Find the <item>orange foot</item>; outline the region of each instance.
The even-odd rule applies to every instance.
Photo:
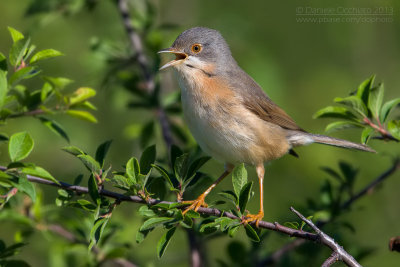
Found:
[[[183,215],[189,211],[189,210],[193,210],[196,211],[201,207],[208,207],[208,206],[205,202],[205,197],[204,195],[200,195],[196,200],[187,201],[183,201],[182,204],[191,204],[190,206],[185,209],[182,213]]]
[[[259,213],[254,215],[252,214],[247,214],[247,215],[243,217],[241,222],[244,224],[249,224],[247,223],[255,222],[256,227],[258,228],[259,226],[259,221],[264,217],[264,213],[263,211],[259,211]]]

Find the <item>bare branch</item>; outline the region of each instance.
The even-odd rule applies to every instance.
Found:
[[[324,245],[330,248],[333,252],[337,254],[338,260],[342,261],[351,267],[361,267],[361,266],[349,253],[344,250],[344,248],[334,241],[335,240],[322,231],[310,220],[305,217],[299,212],[292,207],[291,206],[291,211],[293,212],[315,231],[319,237],[319,242]]]
[[[339,261],[339,254],[335,252],[333,252],[330,257],[329,256],[321,266],[322,267],[328,267],[332,265],[338,261]]]
[[[385,171],[359,191],[359,192],[352,197],[341,205],[341,210],[346,209],[350,207],[353,203],[362,197],[374,191],[375,188],[379,185],[385,180],[397,171],[400,170],[400,160],[395,160],[390,168]],[[261,267],[262,266],[270,265],[277,262],[287,253],[306,243],[304,239],[297,239],[286,244],[281,248],[277,250],[270,255],[259,263]],[[333,220],[327,221],[320,221],[316,223],[318,227],[321,227]]]

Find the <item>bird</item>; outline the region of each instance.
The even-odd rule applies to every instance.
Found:
[[[182,213],[192,210],[196,211],[201,207],[207,207],[205,199],[214,187],[232,172],[235,165],[242,163],[255,167],[259,182],[260,198],[260,208],[257,214],[247,214],[242,217],[243,224],[252,223],[257,226],[264,216],[263,199],[263,183],[265,172],[264,164],[288,154],[297,155],[294,151],[294,147],[316,143],[371,152],[376,151],[365,145],[323,135],[310,133],[299,127],[293,119],[280,107],[272,101],[259,84],[240,67],[234,58],[227,43],[219,31],[203,27],[195,27],[186,30],[180,34],[169,48],[163,49],[157,53],[166,53],[176,55],[174,59],[164,65],[159,69],[175,68],[181,92],[181,99],[184,120],[196,141],[204,152],[219,161],[225,163],[225,169],[221,176],[196,199],[182,202],[189,205]]]

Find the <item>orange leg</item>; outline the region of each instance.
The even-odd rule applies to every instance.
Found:
[[[260,164],[256,166],[256,171],[259,179],[260,195],[260,212],[259,210],[258,214],[252,215],[254,214],[248,214],[244,217],[246,218],[241,221],[245,224],[256,221],[255,222],[255,223],[258,228],[259,221],[264,217],[263,198],[263,181],[265,172],[264,165],[262,164]]]
[[[205,197],[210,193],[212,189],[218,185],[225,177],[229,175],[233,168],[233,165],[229,164],[225,164],[225,170],[223,174],[208,188],[195,200],[189,201],[182,201],[183,204],[192,204],[183,211],[183,215],[190,210],[192,210],[196,211],[201,207],[205,207],[209,206],[205,203]]]

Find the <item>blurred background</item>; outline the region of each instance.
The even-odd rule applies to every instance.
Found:
[[[207,0],[197,1],[171,0],[167,1],[150,1],[154,6],[155,26],[162,28],[147,37],[160,48],[169,47],[180,32],[194,26],[204,26],[219,30],[227,41],[238,64],[256,80],[276,103],[286,110],[301,127],[311,132],[323,134],[329,120],[311,118],[316,111],[333,103],[333,97],[343,97],[355,90],[362,81],[376,73],[376,83],[385,82],[385,100],[399,96],[400,44],[399,1],[336,1],[332,2],[308,1],[221,1]],[[53,48],[63,52],[65,56],[42,63],[42,67],[47,75],[68,77],[76,82],[72,86],[91,86],[99,92],[95,98],[97,125],[62,116],[57,119],[68,131],[72,143],[91,154],[102,141],[113,139],[108,161],[113,167],[122,166],[131,155],[138,157],[142,151],[139,139],[141,124],[152,119],[153,113],[128,108],[127,104],[135,97],[119,85],[105,82],[108,61],[94,48],[101,46],[116,55],[128,47],[128,40],[114,1],[93,1],[97,5],[91,10],[77,0],[62,1],[68,9],[64,10],[62,4],[56,12],[33,12],[47,5],[57,6],[57,1],[33,0],[1,0],[0,5],[0,51],[7,54],[12,42],[6,26],[14,27],[29,36],[39,49]],[[338,170],[338,161],[345,161],[359,169],[355,189],[361,188],[391,165],[391,157],[399,153],[399,144],[373,141],[369,144],[382,155],[353,152],[325,146],[315,145],[296,149],[300,159],[288,156],[266,165],[265,196],[265,220],[282,222],[295,220],[289,210],[290,206],[306,206],[306,199],[318,200],[320,187],[327,176],[321,169],[324,165]],[[352,223],[356,231],[344,230],[339,238],[346,238],[350,254],[353,245],[366,247],[373,252],[360,263],[366,266],[397,266],[400,256],[388,250],[388,239],[399,233],[400,174],[396,173],[375,192],[356,203],[351,213],[344,215],[340,221]],[[157,259],[154,245],[161,236],[161,231],[155,231],[140,245],[133,241],[143,218],[136,214],[139,205],[125,203],[115,212],[114,221],[128,221],[116,235],[120,243],[131,242],[128,255],[140,266],[188,266],[187,240],[184,232],[177,233],[163,258]],[[27,128],[35,140],[35,148],[29,160],[44,167],[60,180],[70,182],[83,168],[79,162],[60,149],[68,144],[34,120],[27,118],[22,121],[11,121],[2,129],[9,134]],[[75,266],[57,259],[55,251],[64,251],[63,242],[47,242],[46,236],[34,234],[18,257],[28,259],[33,266]],[[364,20],[356,21],[358,15],[338,16],[304,15],[316,8],[368,8],[374,11],[378,8],[387,15],[363,16]],[[230,257],[228,245],[232,240],[225,237],[212,239],[207,246],[208,259],[213,267],[216,259],[226,260]],[[171,70],[159,74],[162,93],[167,96],[179,89]],[[287,242],[288,238],[271,232],[263,252],[272,252]],[[201,170],[215,178],[223,171],[223,164],[211,159]],[[359,142],[361,131],[356,129],[329,133],[333,136]],[[0,238],[12,241],[14,226],[5,222],[0,228]],[[133,0],[131,4],[132,17],[146,11],[145,0]],[[44,203],[53,203],[57,192],[42,186]],[[159,133],[148,143],[156,143],[159,156],[166,153]],[[299,18],[332,18],[355,18],[350,21],[304,21]],[[234,238],[248,250],[252,248],[252,243],[241,234]],[[258,187],[254,187],[255,195],[249,208],[255,212],[258,208]],[[215,191],[231,189],[231,181],[228,177]],[[0,147],[0,162],[8,161],[6,147]],[[255,171],[249,167],[249,178],[256,181]],[[323,248],[324,255],[329,255],[329,251]],[[328,229],[335,233],[335,225]]]

